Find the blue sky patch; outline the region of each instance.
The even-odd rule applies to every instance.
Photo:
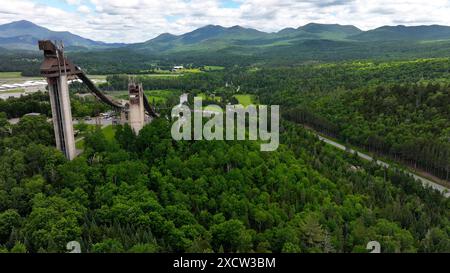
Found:
[[[220,3],[220,7],[225,8],[229,8],[236,9],[240,7],[241,3],[237,2],[238,1],[228,0],[221,0]]]

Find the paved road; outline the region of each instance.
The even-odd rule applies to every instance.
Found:
[[[113,119],[111,118],[107,118],[101,117],[97,119],[98,118],[94,117],[89,120],[83,120],[84,123],[90,125],[96,125],[98,124],[103,126],[101,127],[105,127],[109,125],[112,125],[113,121]],[[81,122],[79,121],[81,120],[75,120],[74,118],[73,123],[75,125]]]
[[[449,189],[443,186],[423,177],[417,175],[413,173],[409,172],[415,179],[420,181],[424,186],[428,186],[441,192],[444,196],[449,197],[450,197],[450,193]],[[352,150],[353,149],[348,149],[343,145],[319,135],[316,134],[319,138],[322,141],[339,149],[346,151],[350,153],[357,153],[359,157],[370,161],[374,161],[374,158],[366,154]],[[383,167],[390,167],[390,164],[387,163],[379,160],[377,160],[377,164]]]

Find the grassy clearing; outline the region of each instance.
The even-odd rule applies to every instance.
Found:
[[[148,91],[144,91],[144,93],[147,97],[150,103],[163,104],[171,97],[173,96],[177,96],[181,93],[180,92],[175,90],[146,90]],[[117,99],[121,99],[128,100],[128,91],[111,91],[113,92],[108,92],[107,94]]]
[[[0,72],[0,79],[4,79],[17,78],[22,78],[21,72]]]
[[[112,126],[114,125],[110,125],[102,129],[103,133],[104,134],[106,139],[109,141],[113,141],[115,136],[116,130],[117,129]]]
[[[242,94],[244,95],[235,95],[234,97],[238,100],[239,104],[240,104],[246,107],[247,106],[253,104],[255,104],[255,97],[252,95],[248,95]]]
[[[152,77],[165,78],[170,78],[182,76],[182,74],[177,74],[173,73],[171,74],[152,74],[138,75],[135,76],[139,76]]]
[[[0,91],[0,94],[5,94],[20,93],[25,93],[25,90],[23,89],[11,89],[13,90]]]
[[[74,129],[77,130],[83,131],[83,132],[95,129],[96,125],[91,124],[87,124],[83,121],[79,123],[74,125]]]
[[[75,145],[77,150],[84,150],[84,146],[85,142],[84,139],[83,139],[76,141]]]
[[[223,109],[221,107],[212,105],[207,105],[209,106],[204,106],[203,109],[204,111],[219,112],[223,112]]]
[[[147,96],[148,100],[150,104],[164,104],[167,100],[167,99],[163,97],[153,96],[149,95],[151,96]]]
[[[220,71],[225,69],[225,67],[219,66],[204,66],[203,70],[206,71]]]
[[[101,129],[106,139],[107,140],[111,142],[114,141],[115,134],[116,132],[116,128],[113,127],[113,125],[109,125]],[[85,143],[84,138],[78,138],[80,139],[76,140],[76,145],[75,145],[77,150],[82,150],[84,149],[84,145]],[[89,125],[89,130],[95,130],[96,126],[97,125]]]
[[[0,72],[0,84],[10,84],[21,83],[25,81],[36,80],[43,80],[43,78],[39,77],[30,77],[26,76],[26,77],[21,75],[21,72]]]
[[[88,77],[92,80],[100,80],[105,81],[107,77],[106,75],[88,75]]]
[[[248,72],[253,73],[260,71],[261,69],[257,67],[253,67],[249,69],[248,68]]]
[[[202,73],[202,71],[200,69],[196,68],[193,68],[189,69],[182,69],[177,72],[179,73]]]
[[[197,98],[198,97],[202,98],[202,100],[214,101],[221,102],[222,98],[219,96],[212,96],[204,93],[201,93],[197,94]]]
[[[161,104],[166,102],[170,97],[175,96],[179,96],[181,92],[174,90],[148,90],[144,91],[144,93],[147,97],[151,105],[154,101],[157,104]],[[117,99],[122,99],[127,100],[128,98],[128,91],[114,91],[106,93],[111,96],[112,96]]]
[[[180,92],[175,90],[147,90],[149,91],[145,91],[145,95],[146,95],[148,99],[151,104],[155,103],[157,104],[166,103],[167,100],[174,95],[177,96],[181,93]]]

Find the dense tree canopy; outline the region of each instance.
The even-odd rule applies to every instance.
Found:
[[[173,89],[194,94],[210,91],[230,101],[237,92],[255,94],[263,104],[280,104],[285,119],[281,125],[281,146],[277,151],[269,153],[260,152],[260,142],[242,141],[174,141],[170,134],[171,121],[163,115],[142,129],[137,137],[127,125],[117,127],[114,139],[107,139],[100,129],[87,132],[84,141],[84,152],[70,163],[54,146],[53,129],[46,116],[24,116],[17,125],[9,125],[7,118],[22,116],[32,106],[35,111],[49,115],[46,95],[40,94],[0,103],[0,133],[0,252],[65,252],[68,241],[80,241],[83,252],[287,252],[303,253],[332,252],[367,252],[366,246],[369,241],[380,241],[383,252],[450,252],[450,201],[435,190],[427,188],[397,167],[385,168],[327,146],[300,124],[306,124],[348,142],[413,163],[448,180],[449,95],[447,59],[386,63],[346,63],[257,70],[234,68],[222,72],[204,73],[173,78],[140,77],[146,89]],[[96,103],[73,97],[74,114],[82,116],[91,111],[83,109],[87,104],[92,111],[100,111]],[[103,87],[107,90],[120,90],[126,83],[126,76],[111,76]]]
[[[432,190],[426,189],[409,177],[394,169],[386,170],[327,147],[311,134],[296,125],[285,123],[282,138],[283,145],[276,153],[261,153],[256,142],[174,142],[170,136],[170,123],[165,119],[158,119],[145,127],[137,137],[125,137],[131,131],[128,126],[119,129],[113,142],[107,141],[100,130],[91,132],[86,138],[84,154],[71,162],[66,161],[61,153],[52,148],[51,138],[41,137],[51,133],[51,127],[43,117],[28,117],[12,127],[7,136],[2,138],[0,152],[0,241],[3,251],[64,252],[67,241],[80,240],[84,252],[362,252],[369,241],[379,240],[386,252],[448,251],[448,200]],[[24,143],[15,146],[10,143]],[[29,135],[37,136],[30,140]]]

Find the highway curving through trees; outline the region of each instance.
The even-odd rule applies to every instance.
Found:
[[[417,175],[411,172],[407,172],[411,175],[417,180],[421,182],[425,187],[430,187],[441,192],[446,198],[450,197],[450,193],[448,188],[444,186],[432,181],[428,179]],[[341,150],[348,151],[346,152],[352,153],[356,153],[359,157],[369,161],[374,161],[374,158],[366,154],[356,151],[352,149],[348,149],[347,147],[332,140],[319,135],[316,132],[316,134],[320,140]],[[379,160],[377,160],[377,164],[384,167],[390,167],[390,164],[387,163]]]

